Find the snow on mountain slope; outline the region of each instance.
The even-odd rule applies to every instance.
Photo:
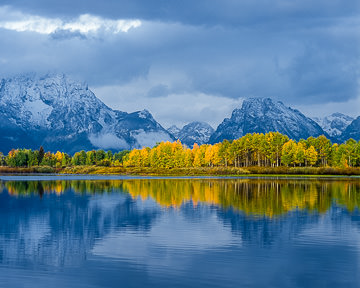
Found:
[[[208,142],[210,137],[214,132],[214,129],[208,124],[204,122],[191,122],[183,127],[179,132],[178,134],[178,138],[181,142],[189,147],[192,147],[196,142],[199,146]]]
[[[316,122],[307,117],[297,110],[287,107],[281,102],[276,102],[268,98],[250,98],[243,101],[242,108],[233,110],[231,118],[226,118],[217,128],[210,138],[209,143],[216,143],[226,139],[230,140],[239,138],[248,133],[266,133],[272,131],[277,131],[288,136],[293,139],[307,138],[310,136],[318,136],[322,134],[326,134]]]
[[[359,141],[360,139],[360,116],[359,116],[350,123],[343,132],[340,136],[339,139],[340,141],[338,142],[343,142],[351,138],[357,141]]]
[[[166,130],[171,134],[177,139],[179,138],[179,132],[182,130],[175,125],[173,125]]]
[[[168,132],[172,134],[175,138],[180,140],[181,142],[189,147],[191,147],[196,143],[199,145],[206,144],[208,141],[210,137],[214,132],[214,129],[208,124],[204,122],[200,122],[196,121],[190,123],[186,125],[181,129],[177,127],[174,125],[168,128]]]
[[[334,113],[330,115],[323,118],[314,117],[313,119],[321,126],[324,131],[328,133],[331,137],[335,138],[339,137],[350,124],[350,123],[355,119],[347,115],[341,114],[343,113]]]
[[[22,147],[37,148],[41,145],[52,151],[59,150],[71,153],[82,149],[86,150],[95,148],[112,149],[123,149],[138,148],[161,141],[170,141],[174,139],[152,116],[147,110],[131,113],[123,112],[111,109],[98,99],[85,83],[81,83],[73,80],[63,74],[49,74],[42,76],[34,74],[25,74],[0,80],[0,148],[5,152],[12,148]]]

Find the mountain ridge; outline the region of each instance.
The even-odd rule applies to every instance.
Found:
[[[159,141],[170,141],[175,140],[153,117],[149,111],[145,110],[129,113],[112,109],[106,105],[89,89],[87,84],[75,81],[63,74],[48,74],[41,76],[31,73],[0,80],[0,133],[1,131],[0,142],[2,149],[7,150],[25,145],[29,148],[38,148],[41,144],[47,149],[52,151],[62,149],[70,153],[76,152],[80,148],[88,150],[97,148],[110,149],[123,149],[140,148],[144,146],[153,146]]]
[[[173,141],[177,138],[188,147],[192,147],[194,143],[201,144],[220,142],[225,139],[231,140],[239,138],[248,133],[266,133],[272,131],[277,131],[297,140],[311,136],[316,137],[323,134],[333,141],[344,141],[351,137],[360,141],[360,117],[354,119],[349,116],[339,113],[335,113],[323,119],[319,118],[311,119],[295,109],[285,106],[282,102],[273,100],[269,98],[251,98],[244,100],[241,107],[233,110],[230,118],[225,118],[215,131],[207,122],[194,121],[186,125],[181,129],[174,125],[166,130],[157,122],[149,111],[145,110],[129,113],[113,109],[104,104],[89,88],[85,82],[76,81],[61,73],[51,73],[40,75],[33,73],[25,73],[0,80],[0,146],[4,153],[14,148],[25,148],[38,149],[41,144],[48,150],[53,151],[59,150],[70,153],[82,150],[101,149],[117,150],[139,148],[146,146],[151,147],[162,141]],[[323,128],[318,123],[323,123]]]
[[[354,119],[354,118],[349,116],[342,113],[337,112],[324,117],[313,117],[313,120],[318,123],[323,130],[330,136],[332,141],[338,141],[340,136],[351,123]]]
[[[359,116],[351,122],[346,128],[340,136],[339,139],[343,142],[351,138],[357,141],[360,141],[360,116]]]
[[[195,121],[187,124],[181,129],[175,126],[176,125],[171,126],[168,130],[176,138],[180,140],[181,142],[191,148],[196,142],[198,145],[206,144],[209,140],[211,136],[214,132],[214,130],[208,123],[200,121]]]
[[[209,143],[212,144],[218,142],[220,142],[225,139],[230,140],[239,138],[248,133],[266,133],[271,131],[275,132],[277,131],[288,136],[292,139],[298,140],[301,138],[307,138],[311,136],[316,137],[323,134],[328,136],[318,124],[312,119],[307,117],[299,111],[285,106],[281,101],[276,101],[276,102],[269,98],[249,98],[244,101],[241,108],[234,109],[230,118],[225,118],[223,122],[218,126],[216,130],[210,138]]]

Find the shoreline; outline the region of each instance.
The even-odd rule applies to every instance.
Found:
[[[242,168],[234,167],[210,167],[188,168],[174,168],[170,169],[162,168],[138,167],[113,167],[91,166],[77,166],[62,168],[57,168],[42,166],[27,168],[20,168],[0,167],[0,175],[24,175],[36,176],[45,175],[81,175],[93,175],[116,176],[139,176],[162,177],[196,177],[198,176],[207,177],[290,177],[315,178],[324,177],[328,178],[333,177],[351,177],[355,178],[360,177],[360,168],[342,168],[320,167],[246,167]]]

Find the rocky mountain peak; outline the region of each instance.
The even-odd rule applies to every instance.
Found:
[[[19,147],[37,148],[41,145],[50,150],[64,150],[68,152],[74,152],[80,149],[104,148],[109,149],[128,149],[154,145],[159,141],[174,139],[153,117],[150,112],[146,110],[130,113],[114,110],[105,105],[88,87],[86,83],[76,81],[65,75],[56,73],[40,75],[33,73],[28,73],[1,80],[0,93],[0,129],[4,133],[0,140],[4,150]],[[20,134],[29,141],[23,142],[20,138]]]
[[[307,117],[297,110],[285,106],[281,101],[274,101],[269,98],[250,98],[243,101],[241,109],[235,109],[232,114],[231,118],[224,120],[218,127],[210,139],[210,143],[215,143],[226,139],[230,140],[239,138],[248,133],[266,133],[272,131],[277,131],[288,136],[293,139],[307,138],[310,136],[317,136],[325,133],[320,126],[314,121]]]
[[[357,141],[359,141],[360,139],[360,116],[359,116],[350,123],[339,137],[339,140],[342,142],[347,140],[351,138]]]
[[[167,130],[170,133],[177,139],[178,139],[179,133],[181,130],[180,128],[175,125],[170,126]]]
[[[322,118],[318,117],[313,118],[323,129],[326,132],[332,137],[332,140],[337,140],[337,138],[341,135],[354,119],[354,118],[344,114],[336,112],[328,116]]]
[[[214,130],[208,123],[204,122],[195,121],[190,123],[186,125],[181,129],[175,126],[170,127],[168,130],[173,135],[183,143],[189,147],[191,147],[196,143],[200,145],[207,143],[214,131]]]

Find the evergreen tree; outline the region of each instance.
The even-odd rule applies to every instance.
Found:
[[[3,153],[1,151],[0,154],[0,166],[3,166],[5,163],[5,157]]]
[[[43,146],[40,146],[38,156],[38,162],[39,164],[42,163],[43,157],[44,159],[45,152]]]

